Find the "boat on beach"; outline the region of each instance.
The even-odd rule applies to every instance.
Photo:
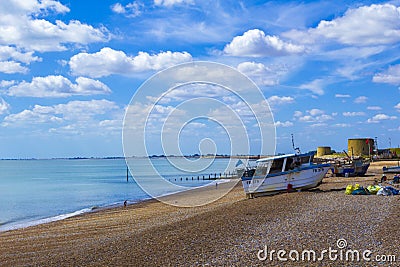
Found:
[[[387,168],[386,166],[382,168],[384,174],[385,173],[400,173],[400,166],[388,167]]]
[[[334,163],[333,164],[333,174],[336,176],[364,176],[366,173],[370,165],[370,161],[369,160],[365,160],[362,158],[353,158],[347,157],[349,158],[336,159]]]
[[[262,195],[266,195],[289,190],[309,189],[319,185],[327,172],[330,168],[331,164],[327,163],[317,164],[313,163],[314,153],[306,153],[304,154],[289,154],[270,157],[257,160],[255,167],[238,168],[237,173],[241,178],[243,187],[247,197],[251,198]]]

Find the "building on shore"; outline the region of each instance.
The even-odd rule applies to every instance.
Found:
[[[319,146],[321,147],[317,147],[317,157],[321,157],[327,155],[331,155],[332,153],[331,147],[327,146]]]
[[[355,139],[348,139],[348,152],[349,156],[372,156],[374,152],[375,148],[375,142],[373,138],[357,138]]]

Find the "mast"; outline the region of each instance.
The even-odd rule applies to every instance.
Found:
[[[291,133],[292,144],[293,150],[294,150],[296,155],[300,154],[301,153],[299,147],[295,147],[294,139],[294,135],[292,134]]]

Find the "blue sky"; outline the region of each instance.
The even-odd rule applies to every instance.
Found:
[[[99,156],[122,156],[121,131],[124,112],[133,94],[144,81],[157,72],[173,65],[197,60],[218,62],[234,67],[254,80],[268,100],[273,112],[276,128],[277,152],[291,152],[290,134],[295,135],[297,145],[305,151],[328,145],[337,150],[347,149],[347,138],[366,137],[378,138],[378,147],[398,146],[400,142],[400,1],[308,1],[298,2],[165,0],[143,1],[69,1],[5,0],[0,5],[0,158]],[[188,138],[182,145],[185,153],[199,153]],[[228,152],[226,144],[222,142],[219,153]],[[155,149],[149,152],[157,154],[162,151]]]

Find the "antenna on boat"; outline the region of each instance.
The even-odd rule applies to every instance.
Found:
[[[294,135],[292,133],[291,135],[292,144],[293,150],[294,150],[296,155],[297,155],[301,153],[299,147],[295,147],[294,139]]]

